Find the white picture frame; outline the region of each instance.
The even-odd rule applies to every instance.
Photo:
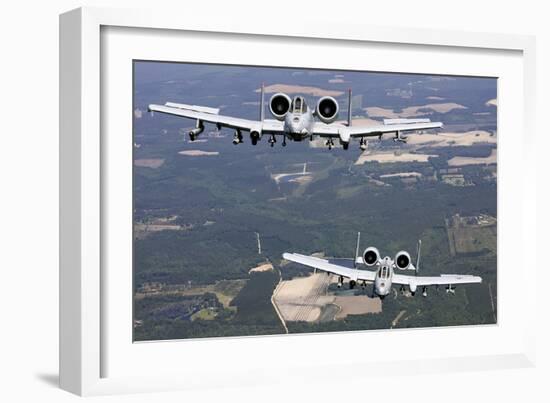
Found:
[[[434,51],[444,52],[447,58],[463,57],[463,52],[483,57],[487,54],[511,56],[509,79],[510,90],[499,87],[499,192],[510,196],[514,189],[509,183],[519,180],[523,184],[515,202],[502,208],[499,194],[499,277],[502,264],[501,254],[509,253],[500,221],[510,219],[508,229],[519,232],[514,235],[520,254],[536,242],[534,198],[535,178],[535,162],[527,156],[534,147],[535,40],[528,36],[376,27],[323,23],[305,19],[301,24],[263,21],[247,21],[246,27],[238,20],[212,16],[183,21],[178,15],[165,11],[80,8],[60,16],[60,384],[62,388],[80,395],[126,393],[233,385],[243,386],[271,382],[291,382],[298,377],[303,380],[314,376],[343,382],[340,372],[367,378],[374,370],[395,373],[428,372],[528,367],[534,364],[535,292],[525,296],[523,302],[524,312],[533,312],[520,318],[499,309],[499,325],[480,328],[427,329],[422,331],[372,332],[356,332],[352,334],[283,336],[134,344],[125,337],[117,341],[115,336],[126,331],[115,328],[125,309],[115,309],[115,302],[108,298],[114,284],[109,282],[108,245],[104,232],[113,216],[106,214],[114,169],[109,160],[117,146],[105,135],[111,127],[103,108],[105,92],[113,91],[116,98],[127,95],[107,87],[104,78],[105,56],[115,57],[103,48],[120,46],[120,36],[155,35],[155,40],[143,46],[150,49],[153,43],[160,43],[153,53],[165,58],[162,51],[177,42],[179,34],[192,33],[195,39],[212,35],[214,42],[223,36],[272,44],[314,42],[320,47],[373,47],[382,52],[391,47],[411,55]],[[503,339],[507,347],[496,344],[493,350],[483,353],[483,343],[468,354],[458,347],[454,355],[441,351],[431,354],[418,353],[402,359],[371,354],[353,359],[318,357],[312,347],[320,338],[322,343],[343,342],[355,345],[385,338],[392,343],[404,338],[422,343],[448,338],[448,340]],[[516,149],[521,158],[521,167],[515,172],[505,168],[513,162],[505,155],[515,150],[504,143],[501,151],[501,124],[506,128],[505,113],[513,107],[501,101],[501,88],[505,94],[515,94],[516,128],[521,132],[520,147]],[[212,373],[200,362],[205,353],[240,361],[231,374]],[[131,355],[142,354],[140,360],[168,356],[186,348],[197,351],[184,363],[163,358],[147,362],[147,366],[157,365],[155,371],[137,369]],[[499,298],[505,308],[512,282],[499,279]],[[254,364],[254,358],[263,351],[272,351],[270,369]],[[460,70],[444,70],[449,73],[479,74],[483,67],[462,66]],[[283,361],[282,349],[303,353],[302,362],[298,359]],[[524,265],[518,278],[535,277],[536,266]],[[322,375],[308,371],[312,367],[336,370],[334,375]],[[113,370],[106,362],[130,362]],[[251,64],[245,55],[236,56],[242,64]],[[106,43],[105,34],[114,33],[113,39]],[[376,369],[366,364],[377,362]],[[406,72],[415,72],[413,66]]]

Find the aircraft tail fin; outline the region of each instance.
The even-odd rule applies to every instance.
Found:
[[[347,122],[347,126],[350,127],[352,126],[352,91],[350,87],[348,90],[348,111]]]
[[[421,241],[420,238],[418,242],[417,253],[417,259],[416,266],[415,275],[417,275],[419,270],[420,265],[421,247]]]
[[[356,267],[358,255],[359,255],[360,241],[360,232],[357,233],[357,238],[356,249],[354,259],[354,268]]]
[[[263,82],[261,86],[260,97],[260,121],[263,122],[265,118],[264,97],[265,99],[264,84]]]

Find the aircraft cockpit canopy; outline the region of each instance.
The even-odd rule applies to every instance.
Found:
[[[293,101],[292,110],[293,113],[297,114],[301,114],[306,112],[307,108],[304,98],[300,96],[296,96]]]
[[[384,279],[389,277],[389,268],[386,266],[381,266],[378,273],[380,278]]]

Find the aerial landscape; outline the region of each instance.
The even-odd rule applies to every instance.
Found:
[[[347,331],[497,324],[497,79],[491,78],[391,73],[134,61],[133,126],[133,299],[134,303],[133,336],[135,341]],[[206,123],[203,131],[192,142],[188,132],[198,127],[193,120],[150,111],[149,105],[170,102],[214,108],[222,115],[258,120],[263,105],[266,119],[272,119],[267,103],[276,92],[302,97],[312,109],[320,97],[332,97],[340,104],[336,123],[347,119],[348,89],[352,89],[351,112],[354,126],[384,125],[384,121],[408,119],[443,123],[443,128],[412,131],[403,135],[407,142],[397,141],[392,133],[364,139],[352,138],[347,148],[337,141],[329,145],[323,136],[294,141],[270,143],[266,134],[254,146],[245,132],[241,144],[233,144],[234,131]],[[374,296],[372,285],[351,288],[347,282],[340,287],[339,277],[282,258],[285,252],[318,257],[343,266],[354,266],[357,232],[361,233],[359,255],[370,245],[392,259],[398,251],[407,250],[415,263],[419,239],[422,243],[422,257],[417,276],[438,276],[443,273],[478,276],[484,280],[478,284],[460,284],[451,290],[430,286],[426,296],[395,286],[384,299]],[[261,106],[262,85],[266,100]]]

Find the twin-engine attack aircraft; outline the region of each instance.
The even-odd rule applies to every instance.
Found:
[[[418,276],[421,242],[418,243],[417,260],[416,266],[412,264],[410,255],[405,251],[398,252],[393,260],[387,256],[382,259],[376,247],[367,247],[362,256],[358,256],[359,250],[360,233],[358,235],[354,268],[347,267],[331,263],[327,260],[295,253],[283,253],[283,259],[327,272],[327,274],[334,274],[339,276],[338,287],[342,286],[345,277],[349,279],[349,285],[352,290],[359,280],[363,288],[369,283],[373,283],[373,297],[377,296],[382,299],[391,292],[392,284],[400,284],[400,290],[403,294],[407,285],[413,297],[418,288],[422,286],[422,296],[427,297],[427,287],[432,285],[437,286],[446,286],[446,292],[455,294],[454,284],[482,283],[482,277],[470,275],[459,275],[443,274],[439,276]],[[376,268],[375,272],[356,268],[357,264],[363,264],[369,268]],[[396,269],[401,271],[410,270],[414,271],[414,275],[407,275],[395,273]]]
[[[338,138],[343,148],[348,149],[351,138],[360,138],[360,146],[363,151],[368,147],[365,137],[381,136],[391,132],[395,134],[394,141],[406,142],[406,138],[402,136],[402,132],[413,131],[419,131],[440,128],[444,125],[440,122],[432,122],[428,119],[385,119],[383,124],[371,126],[354,126],[352,119],[352,105],[351,88],[349,91],[347,120],[345,124],[335,122],[338,116],[339,110],[338,102],[333,97],[323,96],[318,101],[314,110],[306,104],[304,97],[296,96],[292,99],[284,93],[277,93],[272,96],[269,102],[269,110],[276,119],[265,119],[264,112],[264,86],[262,85],[260,93],[260,116],[258,121],[220,115],[219,109],[201,106],[183,104],[168,102],[164,105],[151,104],[148,108],[150,112],[154,111],[196,120],[196,127],[188,132],[190,140],[194,141],[199,134],[203,132],[205,122],[215,124],[219,130],[224,127],[234,129],[233,144],[243,143],[242,131],[249,132],[252,145],[256,145],[263,135],[269,135],[269,143],[273,147],[277,135],[283,135],[282,145],[286,146],[286,138],[296,141],[300,141],[308,138],[312,140],[316,135],[327,139],[326,144],[330,150],[334,145],[334,139]]]

